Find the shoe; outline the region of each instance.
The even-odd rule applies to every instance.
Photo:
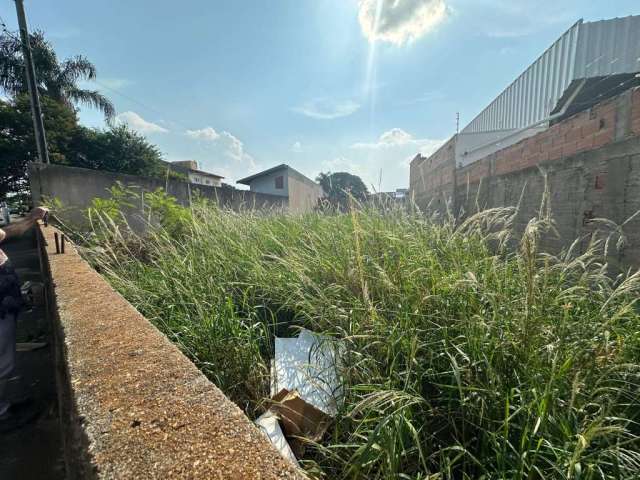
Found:
[[[18,429],[32,422],[40,413],[35,402],[30,399],[21,402],[12,404],[7,411],[2,415],[0,415],[0,433],[7,433]]]

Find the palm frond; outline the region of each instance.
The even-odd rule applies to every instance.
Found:
[[[81,55],[77,55],[64,61],[60,66],[60,77],[61,83],[74,84],[79,80],[95,80],[97,72],[95,66],[85,57]]]
[[[65,95],[72,102],[86,105],[100,110],[108,121],[112,120],[115,115],[115,108],[110,100],[99,92],[94,90],[81,89],[73,86],[67,88]]]

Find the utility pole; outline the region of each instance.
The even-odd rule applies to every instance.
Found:
[[[459,132],[459,128],[460,114],[458,111],[456,114],[456,134],[460,133]]]
[[[15,0],[22,47],[25,63],[25,67],[33,120],[39,161],[42,163],[50,163],[48,153],[42,113],[38,94],[35,70],[32,57],[25,13],[24,11],[23,0]]]

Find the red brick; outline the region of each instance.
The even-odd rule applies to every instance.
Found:
[[[578,126],[576,126],[576,127],[572,129],[565,134],[565,139],[568,143],[569,142],[575,141],[581,139],[583,135],[582,133],[582,129]]]
[[[596,115],[601,117],[603,116],[614,115],[616,110],[616,104],[612,101],[608,101],[608,102],[600,104],[596,106]]]
[[[591,135],[590,136],[581,138],[581,139],[577,141],[577,151],[583,151],[592,149],[594,144],[594,137],[595,136]]]
[[[540,162],[545,162],[549,160],[550,158],[549,152],[547,149],[546,151],[542,151],[540,154]]]
[[[599,120],[597,119],[593,119],[595,120],[590,120],[582,125],[581,130],[582,128],[582,136],[585,137],[592,135],[596,133],[600,130],[599,124]]]
[[[605,130],[613,130],[615,123],[615,113],[616,112],[612,111],[611,112],[607,112],[599,116],[599,127],[602,123],[603,120],[604,122],[604,127],[600,129],[600,131]]]
[[[540,147],[537,145],[531,144],[527,144],[524,149],[522,153],[524,157],[528,157],[531,156],[540,152]]]
[[[611,135],[611,132],[605,131],[603,131],[603,132],[595,134],[593,137],[593,146],[594,148],[598,148],[605,145],[609,143],[613,140],[613,135]]]
[[[509,163],[503,158],[504,159],[496,160],[495,166],[495,170],[496,174],[500,175],[508,172],[509,170]]]
[[[541,157],[541,153],[535,153],[535,154],[525,157],[523,163],[524,168],[526,168],[537,165],[540,161]]]
[[[539,133],[533,137],[531,138],[534,140],[535,144],[540,145],[544,144],[550,141],[550,131],[549,129]]]
[[[565,143],[565,140],[564,135],[558,135],[554,137],[553,138],[552,143],[552,147],[556,147],[561,146]]]
[[[563,154],[563,146],[561,145],[559,146],[555,146],[550,149],[549,148],[548,154],[549,152],[549,160],[555,160],[561,158]]]
[[[577,145],[577,141],[571,141],[566,143],[565,143],[562,149],[562,155],[565,156],[569,156],[573,155],[577,152],[578,148]]]

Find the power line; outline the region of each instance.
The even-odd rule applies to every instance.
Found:
[[[154,107],[152,107],[134,98],[129,95],[123,93],[112,87],[110,87],[99,81],[94,78],[92,81],[103,88],[125,99],[138,105],[163,117],[168,118],[166,114]],[[190,128],[179,122],[174,120],[169,120],[169,122],[174,124],[188,131]]]

